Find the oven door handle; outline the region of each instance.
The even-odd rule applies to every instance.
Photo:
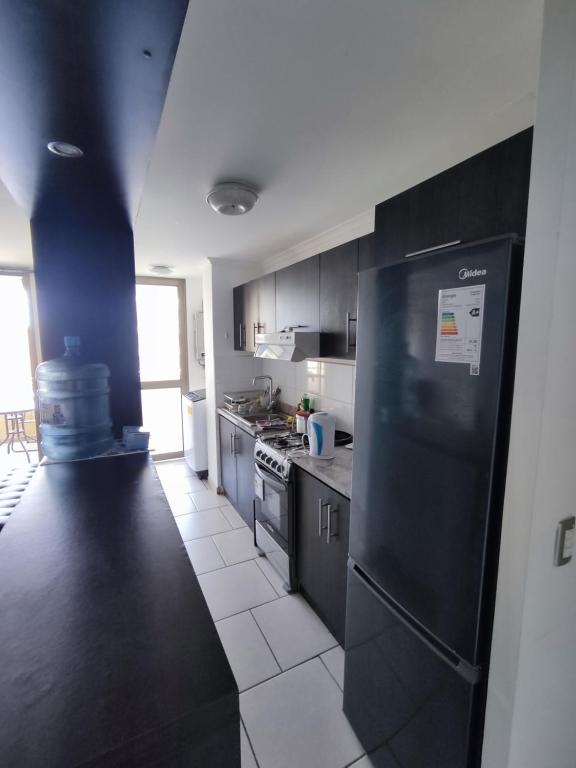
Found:
[[[281,481],[277,479],[268,471],[263,468],[258,464],[255,464],[255,471],[256,475],[271,487],[271,488],[279,493],[286,492],[286,485]]]

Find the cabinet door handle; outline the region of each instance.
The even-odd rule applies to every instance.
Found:
[[[230,433],[230,444],[229,448],[230,452],[230,456],[234,456],[234,448],[233,444],[234,440],[234,433]]]
[[[327,526],[323,525],[322,516],[323,509],[326,504],[321,497],[318,503],[318,536],[321,537],[324,530],[326,530]]]
[[[331,538],[338,536],[338,532],[332,532],[332,513],[338,511],[337,507],[333,508],[331,504],[327,504],[327,526],[326,543],[329,544],[331,543]]]
[[[350,312],[346,312],[346,348],[347,352],[351,347],[356,347],[356,343],[351,344],[350,337],[350,325],[352,322],[357,323],[357,317],[352,317]]]
[[[455,240],[451,241],[427,248],[411,252],[404,254],[404,258],[410,258],[416,256],[422,255],[441,249],[456,245],[461,243],[461,240]]]
[[[240,443],[240,450],[237,449],[237,445],[236,440],[242,441],[240,435],[235,433],[232,435],[233,439],[232,441],[233,445],[233,455],[237,455],[242,452],[241,451],[241,441]]]
[[[253,323],[253,343],[254,349],[256,346],[256,338],[255,340],[256,335],[259,331],[260,324],[258,323]]]

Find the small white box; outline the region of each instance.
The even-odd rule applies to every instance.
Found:
[[[142,450],[148,450],[150,433],[139,426],[125,426],[123,429],[123,442],[126,449],[135,451]]]

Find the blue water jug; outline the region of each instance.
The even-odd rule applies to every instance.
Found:
[[[64,340],[65,352],[62,357],[41,363],[36,370],[37,393],[40,416],[41,449],[49,459],[62,461],[87,458],[105,453],[113,444],[109,402],[109,368],[104,364],[83,362],[80,353],[80,337],[66,336]]]

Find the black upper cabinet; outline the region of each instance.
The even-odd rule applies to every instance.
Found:
[[[258,332],[263,333],[273,333],[276,329],[276,273],[270,273],[258,279],[258,319],[259,327]]]
[[[320,356],[355,359],[356,319],[358,275],[358,241],[355,240],[320,254]]]
[[[360,272],[377,266],[375,250],[374,233],[370,233],[358,239],[358,266]]]
[[[460,164],[459,213],[459,230],[460,238],[463,242],[480,239],[488,236],[509,233],[525,236],[526,226],[532,145],[532,130],[529,129],[479,154]]]
[[[410,253],[439,246],[454,241],[466,242],[508,233],[525,235],[532,141],[532,129],[528,129],[502,142],[399,195],[376,206],[375,251],[369,266],[380,266],[401,261]],[[361,258],[360,269],[369,268],[365,263]]]
[[[276,272],[276,330],[280,331],[287,327],[304,326],[302,330],[319,332],[319,256],[315,256],[299,262]]]
[[[458,199],[460,187],[460,174],[457,166],[456,168],[427,180],[410,190],[408,197],[409,210],[408,215],[409,224],[404,241],[406,250],[403,254],[399,254],[401,258],[413,252],[449,243],[459,239],[458,224]]]
[[[408,241],[408,235],[410,228],[410,215],[411,207],[410,202],[411,190],[394,197],[376,207],[375,216],[374,249],[372,266],[379,266],[400,261],[409,250]]]
[[[255,338],[257,333],[273,332],[275,328],[275,274],[271,273],[233,289],[234,305],[234,349],[240,351],[255,352]]]
[[[235,286],[233,290],[233,304],[234,326],[234,350],[239,351],[244,351],[244,334],[245,326],[244,303],[245,285]]]

